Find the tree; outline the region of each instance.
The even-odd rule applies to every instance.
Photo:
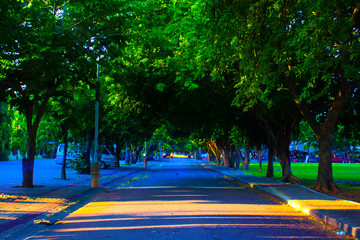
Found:
[[[1,22],[4,23],[0,35],[2,36],[0,58],[2,63],[0,87],[3,93],[2,100],[8,100],[12,106],[16,106],[26,117],[28,141],[28,157],[23,160],[23,187],[33,187],[33,174],[37,132],[48,102],[55,94],[59,86],[65,82],[77,81],[86,75],[90,59],[96,59],[90,56],[95,53],[91,37],[96,35],[95,31],[105,32],[90,26],[95,25],[93,21],[84,21],[88,18],[94,20],[93,14],[87,14],[95,4],[91,1],[79,1],[75,3],[68,4],[62,1],[47,2],[43,1],[31,1],[22,2],[11,0],[2,1],[1,16]],[[107,10],[111,7],[107,1]]]
[[[304,2],[298,2],[293,6],[296,10],[289,17],[293,31],[290,38],[285,44],[284,48],[290,48],[294,54],[291,59],[283,59],[281,64],[288,69],[284,72],[290,92],[304,118],[309,124],[316,136],[319,146],[319,163],[318,176],[313,189],[325,192],[336,191],[337,187],[333,180],[332,169],[332,149],[331,145],[333,134],[340,116],[349,100],[353,95],[359,80],[359,64],[356,58],[359,52],[359,25],[357,21],[359,17],[359,3],[355,1],[317,1],[317,4],[308,5]]]
[[[274,149],[283,167],[284,180],[298,182],[297,178],[292,175],[289,162],[289,147],[292,131],[299,121],[298,113],[295,105],[280,106],[282,103],[290,101],[291,97],[285,88],[278,87],[284,80],[281,69],[272,58],[266,58],[271,52],[271,48],[267,49],[266,40],[270,39],[271,35],[264,36],[260,34],[264,26],[258,24],[259,20],[263,15],[257,14],[262,10],[249,8],[248,5],[230,1],[224,2],[213,2],[209,1],[206,8],[202,10],[205,17],[204,21],[199,21],[199,26],[193,27],[196,29],[202,26],[202,33],[201,38],[207,40],[195,42],[196,36],[191,35],[194,46],[200,45],[195,52],[190,50],[196,57],[206,63],[199,64],[199,70],[211,69],[208,74],[214,79],[221,81],[221,85],[232,89],[236,84],[237,90],[236,98],[232,94],[234,100],[233,104],[239,107],[239,111],[247,111],[263,130],[267,137],[267,145]],[[253,138],[262,136],[250,134]],[[192,82],[196,82],[193,77]],[[252,16],[247,18],[248,14]]]
[[[232,60],[240,63],[240,83],[248,81],[250,86],[247,92],[258,95],[261,99],[270,98],[266,102],[271,103],[273,99],[270,89],[284,90],[289,92],[303,117],[309,124],[317,137],[320,149],[319,171],[317,180],[314,186],[316,190],[325,191],[337,190],[332,176],[331,157],[331,138],[338,119],[348,100],[352,95],[359,78],[358,64],[355,60],[358,55],[359,46],[357,1],[312,1],[260,2],[251,0],[246,2],[228,1],[221,3],[210,3],[210,7],[213,11],[215,29],[223,29],[228,34],[221,34],[222,38],[230,46],[234,47]],[[214,34],[219,40],[220,34]],[[250,103],[260,98],[254,98]]]
[[[23,159],[23,187],[33,187],[33,172],[36,147],[36,138],[39,125],[47,104],[56,89],[62,82],[65,69],[63,65],[64,61],[60,60],[65,50],[58,45],[58,37],[62,30],[62,20],[65,15],[65,10],[59,13],[60,9],[56,6],[51,6],[51,8],[44,8],[43,3],[36,1],[23,4],[16,1],[8,1],[8,4],[2,11],[6,23],[5,30],[12,27],[11,34],[5,34],[8,38],[2,44],[1,60],[6,62],[3,77],[0,84],[2,91],[10,97],[10,103],[14,106],[19,106],[19,110],[25,114],[26,118],[28,138],[28,157]]]

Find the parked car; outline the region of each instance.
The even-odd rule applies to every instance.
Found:
[[[208,153],[206,152],[202,152],[201,154],[201,158],[202,160],[206,160],[208,157]]]
[[[99,155],[99,156],[98,160],[101,168],[104,169],[110,167],[119,166],[119,164],[114,154],[106,147],[104,147]],[[71,162],[71,160],[74,160],[83,155],[81,148],[73,144],[69,144],[68,146],[67,155],[67,166],[70,166]],[[64,152],[65,144],[59,144],[58,147],[56,156],[55,161],[56,164],[58,164],[62,165],[63,161]],[[90,160],[93,161],[93,153]]]
[[[77,147],[73,144],[68,144],[67,152],[66,161],[68,167],[70,166],[70,161],[72,160],[74,160],[78,157],[80,156],[80,152],[76,151]],[[61,165],[63,164],[63,159],[65,147],[65,144],[59,144],[57,148],[57,151],[55,157],[55,163]]]
[[[109,149],[105,146],[103,149],[101,154],[99,158],[100,167],[103,169],[110,167],[115,167],[119,166],[119,162],[116,158],[114,153]]]

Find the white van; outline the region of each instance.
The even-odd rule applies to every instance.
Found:
[[[99,160],[100,167],[103,169],[110,167],[114,167],[121,166],[118,164],[121,164],[117,160],[114,153],[105,146],[104,147],[102,151],[98,160]]]
[[[62,165],[63,161],[64,152],[65,144],[59,144],[57,150],[55,159],[55,163],[58,164]],[[66,159],[68,160],[75,160],[80,154],[75,151],[76,147],[72,144],[68,144],[67,155]],[[70,164],[70,163],[71,162],[67,161],[67,166],[71,165]]]
[[[99,163],[101,168],[104,169],[110,167],[120,166],[115,156],[108,148],[104,147],[102,151],[99,155]],[[68,144],[67,155],[67,160],[74,160],[79,157],[81,156],[81,152],[76,149],[80,149],[80,148],[72,144]],[[58,164],[62,165],[64,153],[65,144],[59,144],[57,150],[55,161],[56,164]],[[67,166],[70,166],[70,161],[67,161]],[[93,153],[91,156],[91,161],[93,161]]]

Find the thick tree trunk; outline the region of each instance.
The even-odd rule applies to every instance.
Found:
[[[289,181],[289,178],[293,175],[290,167],[289,160],[289,152],[288,148],[285,147],[280,144],[278,145],[275,151],[275,152],[280,164],[282,168],[282,177],[283,175],[282,181]]]
[[[268,164],[266,176],[268,178],[272,178],[274,177],[273,164],[274,151],[273,148],[269,148],[268,159]]]
[[[25,187],[34,187],[33,183],[34,163],[36,152],[36,141],[37,127],[34,126],[28,130],[28,137],[29,135],[28,142],[28,157],[22,159],[22,165],[23,179],[22,186]]]
[[[224,161],[224,165],[230,168],[234,168],[235,151],[234,146],[230,144],[226,144],[228,145],[224,147],[223,151]]]
[[[334,181],[332,169],[332,149],[331,145],[332,135],[330,134],[323,134],[325,135],[321,135],[318,139],[319,147],[319,161],[318,174],[317,179],[313,187],[314,190],[324,192],[331,192],[336,191],[339,189],[338,188]]]
[[[298,184],[302,184],[302,180],[299,178],[294,176],[292,173],[290,165],[290,154],[289,150],[290,140],[290,135],[286,137],[278,140],[276,144],[275,153],[278,158],[279,161],[282,168],[282,174],[283,176],[281,180],[285,182],[290,182]]]
[[[34,159],[31,159],[29,153],[28,158],[23,158],[22,161],[22,165],[23,179],[22,186],[25,187],[34,187],[33,182],[33,177],[34,163]]]

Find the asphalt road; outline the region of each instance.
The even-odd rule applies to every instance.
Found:
[[[103,191],[95,196],[91,202],[71,214],[56,224],[47,228],[39,234],[27,239],[46,239],[50,240],[61,239],[183,239],[310,239],[346,239],[346,236],[338,236],[335,232],[324,225],[302,214],[287,206],[279,204],[258,193],[244,187],[235,181],[199,165],[196,160],[186,159],[172,159],[158,165],[150,167],[145,171],[122,182],[117,182],[105,186]]]

